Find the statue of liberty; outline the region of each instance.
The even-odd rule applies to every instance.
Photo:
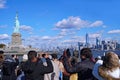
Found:
[[[15,22],[14,33],[19,33],[20,31],[19,32],[20,27],[18,18],[18,14],[16,12]]]

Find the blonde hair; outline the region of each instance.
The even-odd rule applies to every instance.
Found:
[[[103,61],[103,66],[109,70],[111,70],[111,72],[114,68],[119,67],[119,58],[117,54],[113,52],[109,52],[105,55],[105,59]]]
[[[98,71],[100,76],[104,78],[106,80],[116,80],[118,79],[112,79],[112,77],[108,74],[105,72],[110,71],[112,71],[110,72],[115,71],[113,70],[119,67],[120,69],[119,59],[118,55],[116,53],[112,52],[108,52],[105,56],[103,60],[103,65],[99,66],[99,70]],[[119,80],[120,80],[119,78],[118,80]]]

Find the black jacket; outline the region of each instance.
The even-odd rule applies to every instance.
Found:
[[[67,61],[66,59],[65,62],[65,66],[67,71],[72,74],[73,73],[78,73],[78,80],[96,80],[92,74],[92,71],[94,66],[94,62],[89,59],[85,59],[87,60],[84,60],[76,64],[76,66],[72,67],[70,67],[68,62]]]
[[[15,70],[16,68],[19,63],[19,60],[17,59],[13,60],[15,59],[10,58],[6,58],[4,62],[3,61],[2,71],[3,75],[2,80],[16,80],[17,76],[16,77]],[[6,66],[10,66],[6,69],[7,68],[4,68],[4,63],[6,63]],[[9,76],[8,74],[9,71]],[[4,70],[5,69],[7,70]],[[7,74],[6,75],[6,73],[7,73]]]
[[[53,67],[51,62],[50,59],[46,59],[47,65],[48,66],[44,66],[42,62],[38,61],[39,62],[31,62],[29,61],[25,62],[22,68],[23,72],[24,70],[25,75],[25,79],[28,80],[44,80],[44,74],[53,72]]]

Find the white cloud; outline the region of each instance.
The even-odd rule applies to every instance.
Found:
[[[0,0],[0,9],[5,8],[5,6],[6,0]]]
[[[36,41],[40,40],[40,37],[38,36],[32,36],[27,39],[30,41]]]
[[[41,40],[46,41],[44,40],[49,41],[53,41],[53,42],[62,38],[64,37],[60,35],[56,35],[58,36],[51,36],[53,37],[49,36],[43,36],[42,35]]]
[[[58,34],[61,36],[66,36],[68,31],[67,29],[61,29],[61,32]]]
[[[103,25],[103,22],[101,21],[97,21],[93,22],[90,26],[91,27],[95,27]]]
[[[84,43],[85,41],[85,36],[74,36],[70,39],[74,40],[74,42],[80,42]]]
[[[120,30],[118,29],[116,30],[114,30],[108,31],[109,34],[120,33]]]
[[[9,36],[6,34],[1,34],[0,36],[0,40],[5,40],[9,39]]]
[[[40,38],[43,40],[48,40],[53,39],[49,36],[44,36]]]
[[[75,41],[71,40],[64,40],[61,42],[66,43],[71,43]]]
[[[101,34],[99,33],[95,33],[93,34],[89,34],[89,37],[92,38],[101,37]]]
[[[72,29],[60,29],[60,33],[58,35],[63,37],[68,36],[72,36],[76,34],[76,30]]]
[[[38,36],[32,36],[25,38],[24,43],[23,41],[24,45],[28,46],[29,45],[36,46],[34,47],[38,46],[39,46],[39,45],[41,41],[40,42],[40,37]],[[36,43],[37,43],[37,44],[36,45]]]
[[[25,45],[30,45],[40,48],[52,46],[53,48],[53,46],[58,46],[61,42],[61,40],[59,40],[63,37],[58,35],[56,36],[32,36],[25,39],[24,42]],[[58,45],[56,45],[56,44],[57,44]]]
[[[23,25],[21,25],[20,28],[20,30],[31,32],[33,29],[31,26]]]
[[[58,22],[55,24],[56,28],[67,29],[76,28],[80,28],[84,26],[87,26],[85,25],[89,23],[88,22],[80,19],[79,17],[74,17],[72,16],[67,19],[63,19],[63,20]]]
[[[83,20],[79,17],[75,17],[71,16],[66,19],[62,19],[64,20],[59,21],[55,24],[56,28],[63,29],[80,29],[86,27],[96,27],[104,25],[103,24],[103,22],[99,20],[94,22],[93,23],[89,21]]]
[[[51,38],[51,41],[57,41],[63,38],[65,36],[60,35],[56,35],[56,36],[49,37]]]

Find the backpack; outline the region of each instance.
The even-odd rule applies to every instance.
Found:
[[[6,61],[5,62],[4,60],[2,69],[3,75],[10,76],[12,73],[12,62]]]

